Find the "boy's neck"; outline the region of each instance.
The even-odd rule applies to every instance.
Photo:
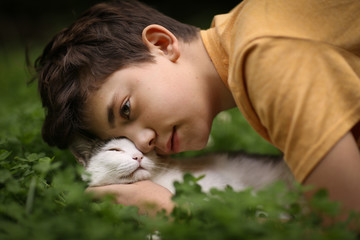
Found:
[[[232,94],[220,77],[212,61],[207,52],[202,40],[200,36],[197,39],[189,43],[181,43],[182,54],[189,62],[190,66],[196,67],[195,71],[197,72],[199,81],[202,81],[204,91],[207,91],[208,97],[214,112],[214,116],[220,112],[237,106],[232,95]]]

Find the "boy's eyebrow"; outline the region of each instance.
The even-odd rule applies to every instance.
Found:
[[[107,107],[107,116],[108,122],[110,127],[113,128],[115,127],[114,121],[115,121],[114,109],[117,97],[117,93],[116,95],[115,93],[110,103]]]

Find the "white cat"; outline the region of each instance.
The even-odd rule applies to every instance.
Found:
[[[121,184],[134,182],[148,179],[169,189],[173,194],[175,190],[173,184],[174,181],[181,181],[186,172],[193,174],[196,177],[203,175],[206,176],[198,181],[204,191],[208,191],[212,188],[224,189],[227,185],[231,186],[234,190],[242,190],[249,187],[258,189],[276,181],[281,180],[291,183],[293,180],[293,176],[284,162],[281,157],[271,157],[248,155],[241,153],[227,153],[210,154],[199,157],[184,158],[182,159],[157,156],[155,152],[144,154],[138,150],[132,142],[125,138],[114,139],[106,143],[99,141],[89,141],[79,138],[72,145],[71,150],[75,156],[85,167],[87,175],[83,176],[84,180],[88,181],[89,186],[96,186],[112,184]]]

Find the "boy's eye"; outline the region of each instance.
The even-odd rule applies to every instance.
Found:
[[[120,113],[121,117],[125,119],[129,120],[130,116],[131,109],[130,108],[130,102],[129,100],[125,100],[127,101],[121,106]]]

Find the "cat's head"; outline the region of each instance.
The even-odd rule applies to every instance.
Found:
[[[94,154],[89,159],[86,166],[86,170],[90,175],[89,181],[91,186],[99,185],[129,183],[149,179],[156,173],[156,163],[158,159],[154,151],[145,155],[140,151],[136,147],[131,141],[125,138],[117,138],[119,139],[114,139],[107,142]]]

